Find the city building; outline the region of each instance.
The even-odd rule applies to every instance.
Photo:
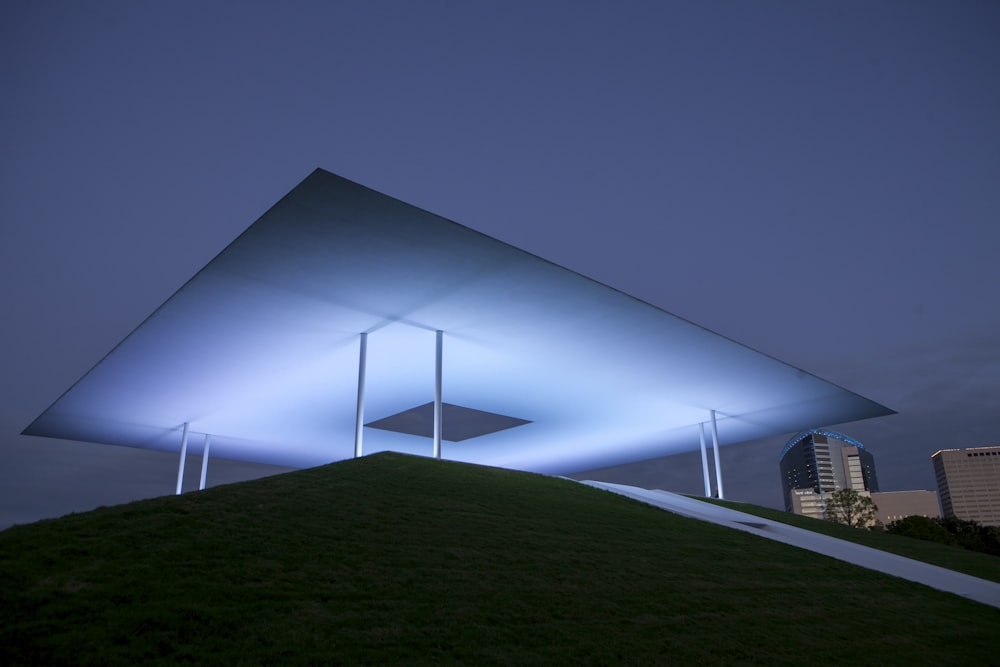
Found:
[[[707,496],[709,488],[706,439],[715,453],[716,494],[724,498],[718,447],[785,433],[820,423],[844,423],[893,413],[883,406],[533,254],[323,170],[317,170],[260,217],[137,327],[25,429],[24,434],[179,453],[177,492],[182,490],[187,451],[201,454],[203,487],[209,456],[305,468],[380,451],[394,451],[562,475],[701,449]]]
[[[822,495],[814,489],[810,488],[795,488],[790,490],[787,496],[788,502],[786,505],[786,511],[790,511],[796,514],[807,516],[814,518],[825,518],[825,507]]]
[[[785,445],[780,456],[780,466],[786,510],[815,518],[825,518],[824,495],[843,489],[851,488],[865,495],[879,491],[873,455],[859,441],[840,433],[825,429],[812,429],[798,434]]]
[[[943,517],[977,521],[985,525],[1000,526],[1000,446],[959,449],[938,450],[931,456],[936,476]]]
[[[906,517],[917,515],[929,518],[937,518],[941,516],[937,493],[929,490],[909,490],[907,491],[881,492],[872,492],[871,497],[877,508],[876,513],[876,520],[885,526]]]

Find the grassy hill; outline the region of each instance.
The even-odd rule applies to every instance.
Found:
[[[968,550],[956,545],[943,545],[887,533],[853,528],[840,524],[755,505],[715,499],[695,498],[702,501],[722,506],[851,542],[921,561],[981,578],[1000,583],[1000,557]]]
[[[384,454],[175,497],[159,498],[12,528],[0,533],[0,664],[409,664],[803,664],[997,664],[1000,660],[1000,610],[736,531],[687,519],[566,480],[394,454]]]

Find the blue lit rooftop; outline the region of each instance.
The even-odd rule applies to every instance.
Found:
[[[855,446],[862,450],[866,450],[866,447],[859,441],[849,436],[829,429],[819,428],[814,428],[800,432],[795,435],[783,448],[779,457],[779,460],[785,456],[793,447],[806,438],[815,435],[821,435],[839,440],[849,445]]]

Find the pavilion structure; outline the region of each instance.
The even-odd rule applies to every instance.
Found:
[[[712,440],[718,496],[723,496],[718,445],[890,414],[887,408],[616,290],[495,239],[322,170],[318,169],[262,216],[174,294],[25,429],[24,434],[179,452],[178,493],[188,450],[202,454],[202,488],[210,455],[301,468],[386,450],[548,473],[567,473],[638,461],[701,448],[706,495],[711,491],[706,440]]]

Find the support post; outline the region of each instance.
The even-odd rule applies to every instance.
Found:
[[[357,400],[354,457],[356,458],[362,456],[362,444],[364,425],[364,407],[366,375],[367,343],[368,332],[362,332],[360,336],[359,359],[359,366]]]
[[[717,490],[719,499],[724,499],[719,447],[719,443],[717,427],[716,414],[715,410],[710,410],[712,430],[715,468]]]
[[[189,424],[186,421],[183,426],[179,461],[179,465],[176,488],[176,495],[180,495],[182,492],[184,472],[185,470]]]
[[[433,454],[434,458],[441,459],[442,424],[442,373],[443,341],[443,332],[437,329],[436,334],[435,377],[434,421],[433,438]]]
[[[703,472],[705,496],[707,498],[711,498],[711,486],[706,447],[705,424],[703,422],[699,424],[700,432],[700,444]]]
[[[199,486],[199,490],[203,490],[206,488],[206,484],[209,456],[211,440],[211,435],[206,433],[204,439],[204,443],[202,455],[202,461],[200,481]]]

